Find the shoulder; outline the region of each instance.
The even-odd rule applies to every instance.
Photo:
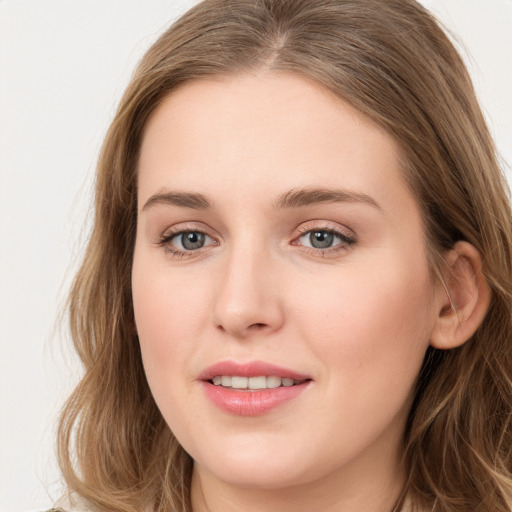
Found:
[[[37,512],[92,512],[93,508],[86,501],[79,497],[74,495],[70,494],[63,496],[56,502],[52,508],[44,510],[40,510]]]
[[[46,510],[39,509],[35,510],[25,511],[26,512],[75,512],[72,510],[65,510],[61,508],[51,508],[49,509],[44,509]]]
[[[67,507],[65,508],[56,507],[41,511],[29,511],[32,512],[88,512],[86,509],[82,508]]]
[[[30,511],[33,512],[90,512],[88,509],[80,507],[79,508],[73,507],[68,507],[64,508],[53,508],[42,511]]]
[[[54,508],[56,507],[48,509],[43,510],[41,509],[26,511],[27,512],[76,512],[72,510],[65,510],[61,508]]]
[[[31,512],[89,512],[89,511],[83,508],[75,508],[71,507],[69,508],[53,508],[42,511],[28,511]]]

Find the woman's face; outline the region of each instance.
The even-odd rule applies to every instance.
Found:
[[[196,464],[195,469],[203,478],[227,484],[270,489],[308,483],[336,476],[344,479],[381,478],[396,470],[402,436],[416,378],[437,319],[440,287],[431,283],[419,208],[401,176],[397,145],[385,132],[313,82],[290,74],[262,73],[191,82],[171,94],[156,110],[146,126],[139,163],[138,225],[133,266],[133,301],[144,366],[153,395],[167,423]]]

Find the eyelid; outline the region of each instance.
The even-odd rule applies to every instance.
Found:
[[[306,222],[298,227],[290,245],[299,246],[303,250],[317,256],[335,256],[340,252],[345,252],[351,249],[358,241],[355,233],[351,230],[336,223],[325,221],[316,220]],[[303,245],[298,241],[306,234],[315,231],[322,231],[331,233],[339,237],[342,243],[326,248],[316,248]]]
[[[343,239],[344,238],[356,242],[357,238],[354,232],[348,228],[340,225],[331,221],[314,220],[312,221],[308,221],[302,224],[298,227],[296,229],[298,236],[294,236],[294,238],[298,238],[303,235],[311,231],[326,231],[341,235]]]
[[[305,222],[297,227],[290,243],[291,245],[301,247],[302,250],[310,253],[316,256],[334,256],[339,252],[350,250],[358,241],[354,232],[346,227],[332,221],[318,220],[314,220]],[[219,245],[219,237],[203,226],[195,223],[182,223],[167,228],[161,235],[157,245],[161,246],[169,253],[178,257],[193,257],[198,256],[208,249]],[[214,242],[194,250],[182,250],[171,245],[171,241],[176,237],[187,232],[194,232],[201,233],[210,239]],[[299,243],[300,238],[306,234],[315,231],[323,231],[331,233],[337,236],[342,242],[331,247],[321,248],[309,247]]]
[[[217,234],[212,234],[213,230],[207,225],[202,222],[196,221],[185,221],[183,222],[179,222],[167,227],[161,232],[160,239],[162,239],[184,232],[190,232],[188,231],[204,233],[213,238],[218,238]]]
[[[163,247],[166,251],[174,256],[183,257],[192,257],[197,256],[202,253],[210,247],[219,245],[218,237],[212,234],[210,230],[196,224],[186,223],[178,224],[166,229],[161,235],[157,245]],[[214,242],[194,250],[183,250],[171,245],[173,239],[183,234],[191,232],[196,233],[201,233],[213,241]]]

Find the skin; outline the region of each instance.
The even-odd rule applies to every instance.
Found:
[[[195,512],[210,511],[392,511],[405,479],[400,467],[401,441],[417,374],[447,298],[442,286],[431,280],[424,243],[424,232],[418,206],[400,173],[398,146],[388,134],[313,82],[294,75],[262,72],[187,83],[168,97],[155,111],[146,126],[139,163],[139,210],[132,279],[135,318],[148,382],[161,412],[180,443],[195,460],[191,499]],[[312,380],[300,396],[261,416],[245,417],[223,412],[206,397],[198,377],[201,371],[220,360],[269,362],[308,375]],[[348,196],[296,206],[276,207],[279,198],[293,190],[342,189]],[[154,196],[170,192],[202,194],[213,204],[208,209],[197,204],[177,205]],[[342,233],[326,251],[311,246],[310,231],[332,230]],[[207,234],[203,248],[184,251],[178,233],[198,231]]]

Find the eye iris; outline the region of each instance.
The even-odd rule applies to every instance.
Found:
[[[333,243],[334,239],[334,234],[327,231],[315,231],[310,233],[310,242],[312,247],[321,249],[331,247]]]
[[[205,237],[203,233],[197,232],[190,232],[181,234],[181,242],[184,248],[188,250],[192,250],[202,248],[205,242]]]

